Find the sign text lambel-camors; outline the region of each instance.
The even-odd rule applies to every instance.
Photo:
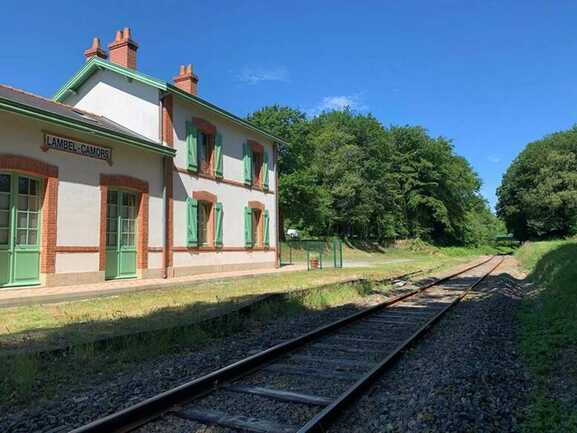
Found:
[[[50,134],[45,134],[44,137],[43,150],[57,150],[76,154],[82,156],[107,161],[110,165],[112,162],[112,149],[97,145],[80,142],[70,138],[57,136]]]

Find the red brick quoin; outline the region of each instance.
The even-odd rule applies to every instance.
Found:
[[[99,271],[105,271],[106,267],[106,231],[107,209],[108,188],[112,187],[135,191],[139,193],[139,198],[137,222],[137,269],[143,270],[148,269],[148,245],[149,223],[149,186],[147,182],[133,177],[118,175],[100,175],[101,197],[100,220],[99,259]]]
[[[6,154],[0,154],[0,170],[13,171],[38,177],[43,178],[42,203],[42,217],[40,247],[41,247],[40,262],[40,272],[44,274],[53,274],[55,271],[57,232],[58,179],[58,167],[48,164],[36,159],[22,156]]]

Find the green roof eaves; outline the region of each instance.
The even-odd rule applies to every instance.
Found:
[[[166,83],[168,91],[184,99],[195,103],[202,106],[207,109],[227,118],[228,119],[244,127],[252,130],[267,137],[268,138],[278,143],[287,145],[289,144],[285,141],[241,118],[231,113],[226,111],[215,105],[196,96],[190,94],[169,83]]]
[[[91,57],[85,64],[74,76],[57,91],[52,99],[61,102],[65,99],[69,92],[78,89],[97,69],[106,69],[147,85],[154,87],[162,91],[167,91],[185,100],[195,103],[232,121],[237,124],[254,131],[276,142],[287,145],[287,142],[241,118],[218,107],[198,97],[185,92],[171,84],[139,72],[133,69],[127,68],[117,65],[96,57]]]
[[[72,119],[47,111],[21,104],[4,98],[0,98],[0,110],[16,113],[62,126],[74,129],[82,132],[89,133],[105,138],[125,143],[143,150],[146,150],[161,154],[165,156],[174,157],[176,153],[174,149],[146,140],[140,140],[132,136],[110,131],[111,130]]]
[[[141,73],[133,69],[127,68],[117,65],[96,57],[92,57],[86,62],[80,70],[57,91],[52,100],[62,102],[70,91],[74,91],[80,87],[97,69],[106,69],[120,74],[126,77],[134,80],[157,88],[161,90],[166,90],[168,84],[163,81]]]

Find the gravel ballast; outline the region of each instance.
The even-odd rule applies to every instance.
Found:
[[[439,322],[387,372],[379,379],[372,390],[340,417],[329,431],[333,433],[369,432],[438,433],[498,433],[518,431],[519,424],[531,386],[528,373],[520,361],[516,346],[516,330],[515,312],[520,300],[519,293],[510,289],[497,277],[490,277],[465,300]]]
[[[255,327],[242,334],[237,334],[217,341],[208,348],[192,349],[163,356],[151,361],[140,363],[130,374],[123,374],[113,378],[100,378],[97,373],[86,379],[84,386],[73,390],[63,389],[61,395],[49,401],[41,401],[33,406],[15,410],[11,413],[1,413],[0,418],[0,433],[54,433],[65,432],[101,417],[132,405],[138,402],[232,363],[247,356],[308,332],[322,325],[349,315],[363,308],[386,299],[384,295],[372,295],[345,306],[323,310],[308,310],[294,317],[268,321],[264,323],[255,322]],[[388,296],[393,296],[412,287],[406,286],[399,291],[392,291]]]
[[[440,321],[427,335],[378,381],[377,386],[344,414],[330,431],[334,433],[391,432],[438,432],[449,433],[514,431],[530,385],[527,374],[523,369],[515,351],[516,335],[514,313],[518,300],[498,278],[492,278],[476,289],[475,294]],[[380,295],[372,295],[352,305],[320,311],[307,311],[291,319],[272,320],[254,327],[250,331],[220,340],[208,348],[167,355],[141,364],[130,374],[124,374],[112,379],[92,378],[84,387],[53,400],[0,417],[0,432],[45,433],[66,432],[73,428],[137,402],[236,361],[246,356],[307,332],[317,327],[343,317],[385,299]],[[186,431],[223,433],[230,430],[216,427],[205,427],[175,418],[172,430],[155,423],[142,428],[142,432]],[[290,380],[280,379],[296,391],[306,391],[307,382],[295,377]],[[283,420],[290,424],[302,422],[309,408],[305,407]],[[223,391],[212,398],[239,399],[239,407],[248,404],[237,396]],[[281,403],[269,406],[270,415],[283,411]],[[264,406],[264,399],[262,405],[248,408],[255,416]],[[251,380],[256,384],[265,378],[257,374]],[[327,388],[326,396],[337,396]],[[329,388],[335,389],[334,384],[324,383]]]

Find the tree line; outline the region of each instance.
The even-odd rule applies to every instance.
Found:
[[[346,110],[325,112],[313,117],[293,108],[275,105],[263,108],[249,115],[248,120],[282,138],[290,144],[279,148],[279,203],[282,233],[288,228],[296,228],[308,236],[337,236],[365,240],[383,240],[417,238],[443,245],[480,245],[491,241],[502,228],[479,192],[481,185],[479,178],[466,159],[456,154],[450,140],[442,137],[431,137],[424,128],[417,126],[398,126],[384,127],[374,116]]]
[[[506,172],[497,193],[498,198],[497,213],[505,222],[509,230],[520,240],[552,238],[564,237],[577,234],[577,125],[568,130],[550,134],[539,140],[528,144],[512,163]]]

